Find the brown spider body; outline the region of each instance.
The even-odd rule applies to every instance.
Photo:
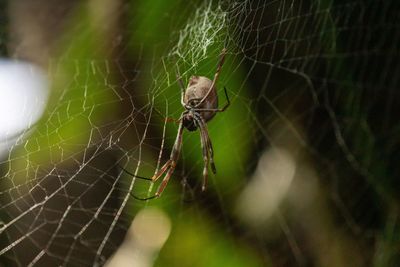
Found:
[[[204,122],[208,122],[210,120],[215,116],[216,112],[215,110],[218,109],[218,98],[215,85],[214,86],[212,81],[206,77],[202,76],[192,76],[189,81],[188,87],[185,91],[183,102],[188,106],[188,113],[184,115],[184,127],[190,131],[195,131],[197,128],[193,121],[194,119],[192,114],[191,109],[195,111],[203,118]],[[199,102],[205,97],[202,103]],[[213,86],[213,88],[210,87]]]
[[[213,172],[216,173],[216,169],[213,158],[213,147],[208,133],[207,122],[213,118],[217,112],[223,112],[230,104],[229,98],[225,86],[224,90],[227,102],[223,108],[218,108],[218,97],[216,89],[216,84],[223,65],[226,52],[225,47],[221,53],[213,81],[203,76],[191,76],[187,88],[184,88],[184,84],[180,76],[178,70],[177,76],[178,82],[181,88],[181,103],[185,110],[183,111],[179,120],[180,121],[177,134],[173,148],[171,152],[170,158],[150,180],[155,181],[165,174],[165,176],[154,196],[143,199],[135,197],[138,199],[144,200],[159,197],[164,190],[168,182],[176,167],[182,145],[182,141],[183,129],[185,128],[189,131],[194,131],[199,129],[204,163],[203,174],[203,179],[202,190],[204,191],[206,187],[208,176],[208,166],[210,166]]]

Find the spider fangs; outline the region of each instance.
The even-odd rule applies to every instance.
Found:
[[[163,175],[165,175],[155,195],[147,198],[141,198],[135,197],[136,199],[145,200],[160,197],[168,182],[176,167],[182,145],[183,127],[190,131],[200,130],[200,138],[204,162],[202,190],[203,192],[206,188],[208,177],[208,165],[210,164],[212,170],[215,175],[216,170],[213,158],[213,149],[206,123],[214,117],[217,112],[222,112],[226,110],[230,104],[229,98],[225,86],[224,91],[227,102],[223,108],[218,108],[218,98],[216,88],[216,83],[219,77],[225,59],[226,49],[224,48],[221,53],[216,72],[212,81],[206,77],[202,76],[192,76],[186,89],[178,71],[177,75],[177,79],[182,92],[181,97],[181,103],[185,110],[182,113],[179,119],[179,124],[178,131],[173,148],[170,155],[170,158],[151,179],[153,182],[157,180]]]

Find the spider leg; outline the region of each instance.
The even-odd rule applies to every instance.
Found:
[[[150,180],[154,182],[160,178],[165,172],[167,172],[155,195],[149,197],[143,198],[138,197],[130,193],[132,197],[138,200],[144,201],[160,197],[166,186],[167,186],[168,182],[174,171],[178,160],[182,144],[183,126],[183,122],[182,117],[184,113],[182,113],[179,126],[177,136],[173,148],[171,152],[170,158],[161,168],[151,179],[134,175],[131,173],[123,169],[124,171],[133,176],[147,180]]]
[[[227,50],[226,48],[222,48],[224,49],[221,51],[219,63],[218,63],[216,72],[214,76],[214,78],[210,87],[208,91],[202,99],[196,106],[197,107],[201,106],[201,105],[205,100],[208,96],[214,87],[218,79],[223,65],[225,60],[225,57]]]
[[[219,112],[223,112],[230,106],[230,102],[227,92],[226,87],[224,87],[224,90],[227,102],[223,108],[211,109],[207,109],[201,108],[197,109],[193,109],[193,111],[202,111]]]
[[[131,196],[136,199],[142,201],[144,201],[156,198],[159,196],[155,195],[148,197],[144,198],[138,197],[131,193],[130,192],[130,196]]]
[[[118,165],[119,168],[124,172],[133,177],[144,180],[152,181],[152,179],[150,178],[148,178],[136,175],[130,172],[124,168]]]
[[[210,156],[210,163],[211,169],[214,174],[216,174],[216,169],[213,157],[214,155],[212,144],[212,143],[209,137],[208,132],[207,133],[206,138],[207,136],[208,145]]]
[[[167,161],[160,169],[157,173],[152,176],[151,181],[155,182],[156,181],[170,168],[172,163],[171,159]]]
[[[151,178],[148,178],[136,175],[119,166],[122,170],[123,171],[129,175],[133,176],[133,177],[154,182],[155,181],[165,172],[168,167],[170,167],[170,159],[160,170],[158,173]],[[155,195],[148,197],[143,198],[135,196],[132,192],[129,192],[130,195],[134,198],[138,200],[144,201],[152,199],[159,197],[159,193],[157,192]]]
[[[165,188],[168,182],[176,167],[180,152],[182,144],[183,126],[183,121],[181,118],[176,139],[173,148],[171,152],[170,158],[163,166],[158,173],[153,176],[151,180],[155,181],[158,179],[167,171],[167,174],[166,174],[155,195],[155,197],[159,197],[161,195]]]
[[[197,118],[201,123],[200,122],[199,126],[201,130],[200,132],[203,136],[205,144],[209,153],[209,157],[210,163],[211,168],[214,174],[216,174],[216,169],[213,157],[214,155],[211,139],[209,138],[209,134],[206,122],[204,120],[201,116],[198,115]]]
[[[152,181],[152,179],[150,178],[148,178],[136,175],[130,172],[124,168],[118,165],[119,168],[126,173],[131,176],[137,178],[145,180]],[[150,197],[143,198],[135,196],[132,192],[129,192],[129,195],[138,200],[144,201],[147,200],[152,199],[156,197],[155,195]]]
[[[230,105],[230,101],[227,91],[226,87],[224,85],[224,91],[227,103],[226,103],[224,107],[218,110],[218,112],[224,112]]]
[[[207,140],[205,136],[204,127],[202,126],[202,122],[197,119],[195,120],[197,120],[200,127],[200,134],[201,140],[200,138],[202,150],[204,163],[203,172],[203,178],[202,191],[205,191],[207,185],[208,179],[208,168],[209,162],[208,147]]]
[[[155,181],[165,173],[166,170],[167,172],[167,173],[161,183],[155,195],[145,198],[140,198],[131,194],[132,197],[139,200],[147,200],[156,198],[160,197],[162,193],[166,187],[170,178],[172,175],[174,171],[176,166],[176,162],[172,161],[173,160],[168,160],[167,162],[160,170],[152,179]]]
[[[178,66],[176,68],[176,77],[179,85],[181,89],[181,102],[182,106],[184,106],[185,108],[186,105],[184,101],[185,92],[185,88],[184,83],[180,74]]]
[[[169,168],[167,173],[161,183],[155,195],[155,197],[159,197],[162,193],[166,187],[168,183],[170,178],[172,175],[174,171],[176,166],[176,162],[171,162],[171,164],[170,168]]]

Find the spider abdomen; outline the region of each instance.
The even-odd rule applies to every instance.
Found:
[[[184,100],[185,104],[193,107],[195,106],[207,95],[205,99],[200,105],[195,108],[197,109],[218,109],[218,98],[215,85],[211,90],[208,95],[207,94],[210,89],[212,85],[212,81],[206,77],[202,76],[192,76],[189,81],[188,87],[185,92]],[[206,122],[213,118],[216,112],[212,111],[199,111],[202,117]]]

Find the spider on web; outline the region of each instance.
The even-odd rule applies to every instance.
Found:
[[[182,145],[183,127],[190,131],[200,130],[200,138],[204,162],[202,190],[203,192],[206,188],[208,177],[208,166],[210,165],[214,174],[217,172],[213,158],[213,149],[206,123],[212,119],[218,112],[223,112],[230,106],[230,101],[225,86],[224,91],[227,102],[223,108],[218,108],[218,97],[215,85],[219,77],[225,59],[226,49],[224,48],[221,53],[216,72],[212,81],[208,78],[203,76],[191,76],[186,90],[178,70],[177,75],[177,79],[181,89],[181,103],[185,110],[181,114],[178,120],[179,124],[178,131],[169,159],[151,179],[137,176],[122,168],[127,173],[132,176],[155,182],[163,175],[165,175],[155,195],[145,198],[133,197],[140,200],[146,200],[160,197],[166,186],[176,167]]]

